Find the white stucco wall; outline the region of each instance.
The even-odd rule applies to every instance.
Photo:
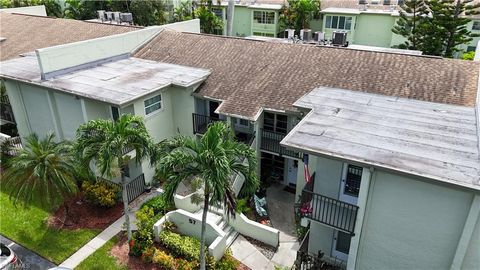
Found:
[[[22,7],[12,8],[0,9],[0,12],[11,13],[15,13],[28,15],[43,16],[47,16],[46,10],[44,5],[37,5],[39,6],[34,6]]]

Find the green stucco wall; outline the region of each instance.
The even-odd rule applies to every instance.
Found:
[[[478,269],[480,265],[480,215],[477,219],[476,225],[472,236],[470,239],[470,242],[467,249],[464,260],[463,259],[462,269]]]
[[[354,44],[355,44],[384,47],[390,47],[391,42],[393,33],[392,34],[391,30],[395,22],[395,17],[388,15],[365,14],[361,14],[357,17],[356,24]]]
[[[470,207],[474,195],[469,192],[435,184],[410,179],[405,177],[384,172],[376,171],[373,175],[369,190],[365,217],[358,250],[356,269],[428,269],[449,269],[455,254],[456,250]],[[477,254],[479,249],[477,245]]]
[[[235,6],[234,13],[233,34],[233,35],[238,36],[250,36],[251,34],[251,25],[252,21],[251,16],[251,9],[248,8],[243,6]]]

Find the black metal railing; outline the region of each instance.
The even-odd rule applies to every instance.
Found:
[[[343,231],[352,235],[354,234],[356,219],[357,218],[358,206],[351,204],[326,196],[321,195],[305,189],[303,189],[300,208],[300,213],[302,217],[306,217],[341,231]]]
[[[193,122],[193,130],[194,134],[204,134],[207,130],[209,125],[217,121],[224,121],[224,120],[217,118],[199,114],[194,113],[192,114]]]
[[[128,202],[130,203],[131,202],[137,198],[142,194],[145,192],[145,181],[144,174],[140,175],[129,182],[126,184]],[[123,188],[121,183],[117,183],[110,180],[99,177],[98,176],[97,181],[101,182],[105,182],[109,184],[117,186],[119,189],[121,193]]]
[[[2,120],[8,121],[14,123],[15,123],[15,120],[12,108],[10,104],[11,103],[7,103],[1,102],[0,105],[0,116]]]
[[[260,146],[261,150],[269,151],[270,152],[277,153],[281,155],[292,156],[290,157],[300,158],[300,153],[292,150],[290,150],[280,145],[281,140],[285,137],[285,134],[279,133],[262,129],[260,130],[261,134],[261,142]]]
[[[131,202],[145,192],[145,181],[144,174],[141,174],[126,185],[127,189],[127,193],[128,201]]]
[[[253,131],[252,133],[238,132],[235,136],[236,140],[239,142],[241,142],[250,146],[251,146],[255,138],[255,132]]]

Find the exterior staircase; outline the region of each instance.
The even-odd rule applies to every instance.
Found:
[[[211,207],[208,212],[207,215],[207,219],[208,223],[217,225],[225,234],[224,237],[226,237],[226,247],[228,248],[235,240],[239,234],[237,231],[235,231],[233,227],[229,225],[226,215],[225,217],[223,209],[218,208],[214,207]],[[194,214],[196,215],[201,219],[203,211],[203,209],[198,211]]]

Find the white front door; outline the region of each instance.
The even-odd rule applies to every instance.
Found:
[[[290,185],[296,185],[297,179],[298,165],[298,161],[296,160],[287,158],[287,184]]]
[[[350,247],[351,239],[351,235],[347,233],[341,231],[335,230],[333,241],[332,256],[337,258],[346,262],[348,259],[348,255]]]
[[[339,200],[352,204],[356,205],[357,203],[363,169],[362,167],[344,163],[342,176],[339,196]]]

